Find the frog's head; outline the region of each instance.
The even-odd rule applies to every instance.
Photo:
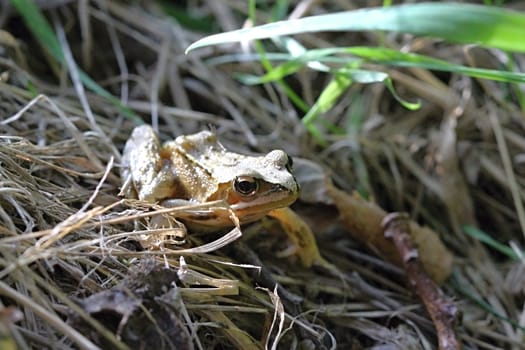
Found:
[[[256,220],[271,210],[291,205],[299,197],[299,186],[292,173],[292,158],[281,150],[274,150],[264,156],[258,157],[244,156],[235,154],[235,167],[227,166],[227,162],[216,169],[216,177],[219,184],[218,199],[224,199],[230,204],[242,223]]]
[[[184,152],[185,156],[209,175],[205,183],[207,187],[202,201],[222,200],[226,201],[234,211],[242,223],[254,221],[263,216],[273,209],[289,206],[299,197],[299,186],[291,171],[293,159],[281,150],[274,150],[263,156],[249,156],[227,151],[217,139],[216,135],[208,131],[203,131],[197,134],[177,138],[176,142]]]

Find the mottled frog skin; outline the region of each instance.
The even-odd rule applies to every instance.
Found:
[[[301,219],[288,208],[299,196],[299,186],[291,171],[292,159],[283,150],[274,150],[263,156],[249,156],[227,151],[217,139],[216,135],[209,131],[202,131],[196,134],[178,137],[161,145],[155,132],[150,126],[143,125],[135,128],[125,146],[123,153],[121,173],[124,193],[126,197],[170,207],[221,200],[226,203],[242,224],[252,222],[266,215],[276,218],[280,222],[294,244],[303,264],[308,265],[321,260],[313,235],[308,228],[305,234],[304,222],[295,222]],[[211,208],[194,215],[179,217],[187,226],[217,230],[234,226],[229,211],[217,208]],[[301,227],[301,232],[293,232],[295,227]]]

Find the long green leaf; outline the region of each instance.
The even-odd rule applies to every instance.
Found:
[[[310,62],[339,63],[337,64],[347,65],[352,62],[357,63],[370,62],[393,66],[422,68],[439,71],[443,71],[462,74],[473,77],[493,80],[505,82],[525,83],[525,73],[513,72],[491,69],[469,67],[455,64],[442,60],[422,55],[411,53],[404,53],[391,49],[371,47],[342,47],[340,48],[328,48],[309,50],[303,55],[295,57],[287,54],[271,53],[267,53],[267,58],[272,60],[285,61],[284,63],[274,68],[273,71],[259,77],[251,76],[245,76],[243,82],[250,84],[257,84],[275,81],[296,72]],[[239,56],[232,57],[227,60],[221,61],[221,57],[217,58],[214,64],[227,62],[234,59],[239,60]],[[337,54],[349,54],[353,56],[334,56]],[[260,57],[255,55],[249,59],[258,60]],[[316,70],[327,71],[322,69]]]
[[[295,20],[281,21],[260,26],[222,33],[206,37],[190,45],[186,52],[193,50],[200,47],[225,43],[274,37],[308,32],[329,31],[353,31],[376,30],[409,33],[416,35],[442,38],[448,41],[458,43],[474,43],[489,47],[493,47],[512,51],[525,52],[525,14],[500,8],[470,4],[442,2],[429,3],[411,4],[378,8],[371,8],[303,18]]]
[[[525,74],[505,71],[470,67],[454,64],[441,60],[417,54],[409,53],[403,53],[392,49],[365,47],[350,47],[348,48],[340,48],[341,52],[345,52],[371,61],[375,63],[379,63],[396,66],[424,68],[434,70],[458,73],[473,77],[508,82],[525,83]]]

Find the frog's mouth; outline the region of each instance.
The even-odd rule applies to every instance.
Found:
[[[230,210],[217,210],[217,207],[202,210],[192,211],[188,214],[179,216],[189,227],[196,229],[202,229],[207,230],[234,226],[235,224],[231,217],[231,210],[238,219],[240,224],[247,224],[258,220],[265,216],[272,210],[289,206],[297,199],[298,193],[289,191],[283,188],[275,192],[259,196],[249,201],[239,201],[235,203],[230,203],[226,209]]]
[[[253,221],[267,214],[271,210],[288,206],[297,200],[299,193],[298,191],[291,191],[283,186],[274,184],[265,190],[260,190],[257,194],[249,198],[240,196],[230,202],[230,207],[243,223]],[[255,219],[251,217],[257,217]]]
[[[258,187],[257,192],[249,196],[243,196],[233,190],[231,185],[223,189],[222,195],[217,198],[212,198],[212,200],[224,200],[227,204],[227,210],[217,210],[217,207],[212,208],[205,210],[192,211],[190,215],[181,216],[181,218],[196,227],[201,227],[216,228],[234,226],[230,213],[233,212],[241,224],[249,223],[258,220],[272,210],[289,206],[298,198],[299,193],[297,188],[293,188],[293,191],[281,185],[265,183]],[[220,189],[218,193],[222,193]]]

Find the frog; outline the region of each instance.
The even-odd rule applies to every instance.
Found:
[[[193,204],[223,201],[235,215],[241,225],[256,221],[266,216],[276,219],[281,225],[294,246],[294,251],[304,266],[310,266],[316,263],[326,264],[320,254],[313,234],[302,219],[288,207],[299,198],[300,189],[292,171],[293,163],[292,158],[282,150],[273,150],[261,156],[246,155],[228,151],[219,141],[215,133],[207,130],[188,135],[182,135],[161,144],[155,131],[151,126],[144,124],[134,128],[123,150],[121,169],[122,186],[125,197],[159,205],[163,207],[174,207]],[[208,231],[219,230],[235,226],[229,211],[212,206],[206,210],[198,211],[194,214],[176,218],[175,222],[185,229],[202,229]]]

